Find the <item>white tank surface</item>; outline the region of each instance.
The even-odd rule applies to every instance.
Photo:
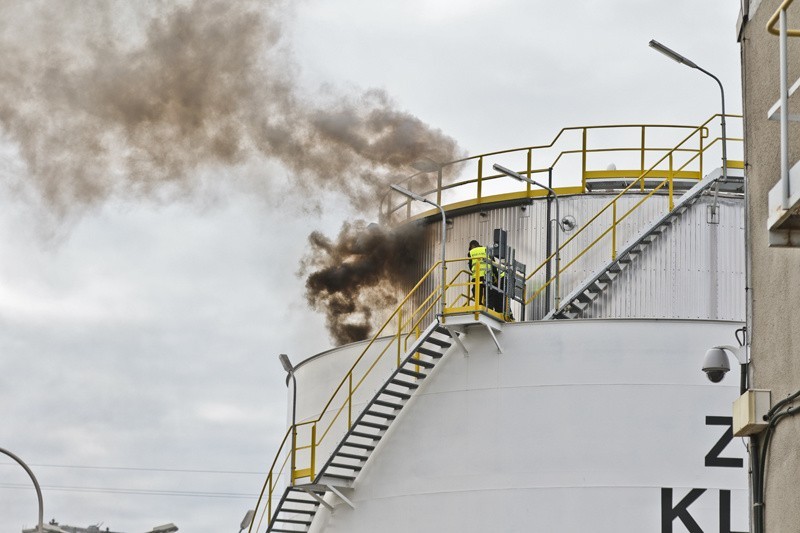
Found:
[[[359,533],[425,531],[479,532],[492,531],[517,532],[645,532],[686,531],[694,522],[705,532],[748,530],[747,476],[744,447],[730,435],[731,402],[738,396],[738,376],[730,376],[721,384],[711,384],[699,369],[706,348],[725,342],[741,324],[715,321],[647,320],[583,320],[507,324],[497,335],[503,354],[483,327],[476,327],[463,338],[468,355],[454,345],[425,381],[376,448],[352,488],[344,493],[355,508],[332,496],[333,510],[320,509],[310,531]],[[304,363],[298,370],[298,390],[331,389],[326,378],[335,359],[343,364],[339,374],[346,372],[349,358],[333,351]]]

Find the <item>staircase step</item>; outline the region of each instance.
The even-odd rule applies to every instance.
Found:
[[[352,459],[361,461],[365,461],[369,458],[368,456],[364,456],[347,453],[341,452],[337,452],[334,457],[339,457]]]
[[[441,326],[436,326],[434,330],[435,332],[449,336],[451,336],[450,335],[449,331],[445,328]]]
[[[325,472],[321,477],[324,478],[329,478],[338,479],[346,481],[351,482],[355,480],[355,478],[356,477],[337,474],[333,474]]]
[[[426,374],[401,367],[401,368],[398,369],[398,372],[406,375],[414,377],[418,379],[423,379],[428,376]]]
[[[408,359],[409,363],[417,365],[429,369],[434,367],[435,363],[428,361],[426,361],[412,357]]]
[[[375,449],[375,445],[369,445],[358,443],[348,441],[344,441],[342,445],[345,446],[363,449],[366,450],[371,451]]]
[[[281,507],[281,513],[308,514],[317,514],[317,509],[288,509],[285,507]],[[311,503],[310,501],[305,503]],[[319,506],[319,504],[316,505]]]
[[[577,300],[584,303],[589,303],[595,300],[595,295],[592,293],[587,291],[584,291],[576,297],[576,301]]]
[[[369,416],[378,417],[390,420],[394,420],[397,416],[394,414],[381,412],[379,411],[367,410],[364,414]]]
[[[279,522],[293,524],[310,525],[312,521],[307,521],[292,519],[285,519],[277,518],[273,521],[275,522]]]
[[[402,409],[403,405],[395,403],[382,400],[374,400],[372,404],[376,405],[393,409],[398,410]]]
[[[387,430],[389,426],[387,425],[375,423],[374,422],[364,421],[363,419],[359,421],[356,425],[369,427],[381,430]]]
[[[420,386],[418,384],[405,381],[398,379],[390,379],[390,383],[394,385],[401,386],[410,389],[416,389]]]
[[[430,356],[434,358],[441,358],[443,354],[440,352],[431,349],[420,347],[415,351]]]
[[[381,394],[385,394],[396,397],[406,400],[410,399],[410,395],[387,389],[381,390]]]
[[[288,498],[288,497],[283,501],[286,502],[294,503],[307,504],[317,506],[320,504],[315,500],[306,500],[295,498]]]
[[[335,463],[331,462],[330,464],[329,462],[329,467],[333,467],[345,469],[350,469],[356,471],[360,471],[362,468],[362,466],[342,463]],[[326,471],[325,475],[329,475]]]
[[[272,528],[268,531],[275,533],[298,533],[298,530],[292,529],[293,530],[276,528]]]
[[[430,343],[435,344],[443,348],[448,348],[453,344],[445,340],[434,337],[430,337],[425,341]]]
[[[381,436],[376,434],[373,434],[365,433],[357,431],[352,431],[352,429],[349,433],[349,435],[362,438],[370,439],[374,441],[380,440]]]
[[[612,272],[606,271],[607,272],[604,272],[598,277],[598,281],[608,284],[609,284],[613,281],[614,277],[613,275],[612,277]]]

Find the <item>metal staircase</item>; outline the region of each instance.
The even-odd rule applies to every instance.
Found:
[[[673,209],[664,216],[644,229],[639,235],[610,262],[591,276],[563,299],[560,307],[545,315],[542,319],[566,319],[579,318],[612,284],[619,274],[637,260],[657,238],[669,230],[676,221],[711,188],[716,184],[716,191],[741,191],[743,184],[743,174],[730,176],[732,169],[728,168],[729,174],[725,183],[720,180],[721,171],[715,171],[686,192],[675,204]]]
[[[419,387],[419,382],[427,377],[453,343],[452,333],[434,320],[422,333],[409,348],[396,369],[362,410],[311,483],[291,486],[286,488],[270,520],[267,531],[278,533],[307,532],[320,506],[332,509],[331,505],[324,499],[327,493],[333,493],[346,503],[353,505],[340,490],[350,488],[383,437]]]

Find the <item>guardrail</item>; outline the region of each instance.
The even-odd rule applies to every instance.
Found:
[[[488,189],[499,187],[504,175],[484,172],[494,161],[516,170],[531,179],[538,174],[556,174],[555,182],[548,184],[562,194],[579,194],[588,192],[598,180],[629,179],[647,172],[649,178],[666,178],[669,173],[675,179],[699,181],[702,177],[707,163],[704,156],[719,138],[709,140],[709,124],[713,117],[700,126],[680,124],[637,124],[563,127],[549,143],[486,153],[440,164],[434,162],[431,168],[412,175],[401,182],[408,189],[441,205],[447,204],[448,211],[493,202],[542,196],[544,192],[532,188],[529,183],[523,192],[505,192],[494,194]],[[398,223],[419,215],[412,212],[412,202],[404,198],[398,204],[392,203],[396,196],[388,194],[381,200],[380,213],[382,220]],[[605,168],[596,161],[599,157],[621,159],[620,168]],[[665,165],[651,166],[650,162],[656,159],[665,163],[668,152],[672,154],[673,164],[681,170],[671,169]],[[635,142],[629,141],[620,145],[606,139],[620,136],[635,137]],[[690,131],[691,144],[681,140],[686,131]],[[517,160],[516,164],[509,164],[509,160]],[[644,190],[644,183],[640,183],[640,191]],[[545,164],[534,165],[537,160]],[[562,150],[557,147],[567,144]]]

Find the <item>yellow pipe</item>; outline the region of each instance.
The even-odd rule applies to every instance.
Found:
[[[780,12],[786,10],[792,4],[793,0],[784,0],[769,20],[766,26],[768,32],[774,35],[780,35],[780,30],[773,28],[778,21],[780,16]],[[794,37],[800,36],[800,30],[794,29],[787,29],[787,36]]]

